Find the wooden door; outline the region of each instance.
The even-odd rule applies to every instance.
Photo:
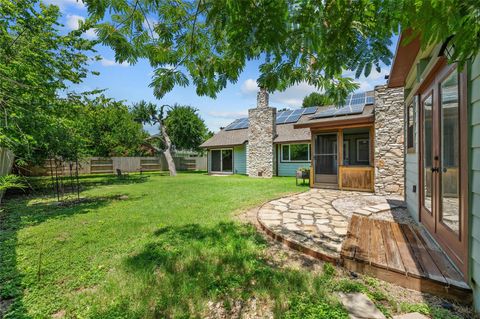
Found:
[[[467,270],[467,233],[468,229],[467,218],[467,146],[466,87],[465,75],[458,72],[458,68],[454,65],[442,65],[424,86],[420,93],[420,159],[419,163],[420,179],[420,221],[441,245],[465,275]]]

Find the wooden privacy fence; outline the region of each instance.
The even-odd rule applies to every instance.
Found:
[[[168,170],[168,166],[164,156],[162,155],[158,157],[92,157],[79,161],[78,174],[115,174],[118,168],[123,172],[140,172],[161,171]],[[44,166],[39,166],[29,167],[22,170],[23,174],[29,176],[35,176],[50,175],[56,168],[60,175],[69,175],[71,165],[75,171],[75,162],[56,162],[53,160],[47,160]],[[206,157],[194,156],[196,157],[182,157],[174,156],[174,160],[177,170],[184,171],[207,170],[207,161]]]

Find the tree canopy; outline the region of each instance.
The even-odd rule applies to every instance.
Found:
[[[140,59],[148,59],[154,70],[151,86],[156,97],[161,98],[175,86],[195,85],[197,94],[213,97],[230,82],[236,82],[244,69],[247,61],[260,60],[258,84],[269,91],[282,90],[289,86],[303,81],[325,91],[328,97],[336,101],[341,100],[357,86],[352,79],[343,77],[345,71],[352,70],[357,78],[362,74],[368,76],[373,67],[379,72],[382,64],[390,65],[393,53],[389,50],[392,34],[398,34],[400,29],[413,28],[413,36],[420,36],[423,47],[450,39],[456,51],[450,58],[462,62],[472,57],[480,48],[478,36],[480,30],[478,22],[479,6],[477,0],[413,1],[408,0],[312,1],[284,0],[226,1],[202,0],[187,1],[141,0],[130,1],[124,0],[109,1],[85,0],[92,21],[97,23],[99,40],[115,50],[117,61],[134,63]]]
[[[334,102],[325,95],[317,92],[313,92],[306,96],[305,96],[302,102],[302,106],[303,108],[316,106],[320,106],[329,105],[333,103]]]
[[[167,111],[167,115],[164,122],[165,126],[174,146],[178,150],[193,150],[198,151],[200,144],[206,140],[208,136],[208,130],[202,118],[200,117],[196,108],[189,106],[175,105]]]
[[[59,31],[59,9],[55,6],[47,6],[36,0],[22,0],[16,1],[0,0],[0,111],[2,115],[0,119],[0,146],[10,148],[22,160],[35,160],[35,156],[40,154],[39,150],[54,149],[63,154],[70,148],[67,137],[77,134],[69,120],[58,116],[55,106],[57,102],[59,91],[66,89],[69,83],[79,83],[88,75],[87,64],[89,59],[86,53],[93,52],[94,43],[81,37],[81,31],[74,31],[62,36]]]

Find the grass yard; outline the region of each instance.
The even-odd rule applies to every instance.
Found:
[[[253,179],[242,176],[215,177],[191,173],[174,177],[155,175],[144,177],[134,175],[122,180],[112,177],[86,177],[81,180],[87,187],[80,193],[84,201],[59,205],[54,198],[40,195],[11,198],[2,204],[0,238],[0,310],[6,318],[144,318],[186,318],[207,316],[211,303],[220,303],[225,310],[234,307],[236,301],[256,299],[268,305],[276,318],[348,318],[347,314],[335,298],[334,291],[366,291],[381,307],[388,315],[391,302],[372,285],[367,285],[335,276],[335,268],[327,264],[322,272],[316,274],[300,269],[276,266],[265,253],[267,243],[252,226],[233,221],[234,214],[279,196],[309,189],[295,186],[295,178]],[[425,305],[424,313],[431,310]]]

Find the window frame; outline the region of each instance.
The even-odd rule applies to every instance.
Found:
[[[361,163],[370,163],[370,139],[368,138],[357,138],[356,141],[356,162]],[[365,160],[359,158],[360,153],[359,150],[360,149],[359,146],[361,141],[366,141],[368,146],[368,150],[367,154],[368,158]]]
[[[234,171],[234,148],[218,148],[214,149],[210,149],[210,153],[212,153],[214,151],[220,151],[220,171],[215,171],[211,169],[213,162],[212,157],[211,155],[213,154],[210,154],[210,161],[212,161],[212,163],[208,166],[210,166],[210,172],[217,173],[233,173]],[[229,149],[232,153],[232,169],[228,171],[224,171],[223,168],[223,151],[228,151]]]
[[[418,102],[419,96],[415,94],[406,106],[405,132],[405,147],[408,153],[416,153],[416,128],[417,118],[416,120],[417,114]],[[410,130],[411,128],[411,141],[410,138]],[[410,123],[410,116],[412,121]]]
[[[311,161],[311,144],[309,143],[291,143],[287,144],[280,144],[280,162],[285,163],[310,163]],[[306,160],[291,160],[291,150],[290,146],[292,145],[307,145],[307,155],[308,159]],[[288,146],[288,159],[284,159],[284,146]]]

